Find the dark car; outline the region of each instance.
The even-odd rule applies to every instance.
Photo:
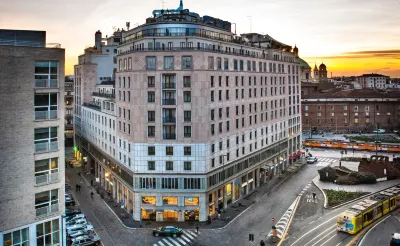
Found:
[[[75,206],[75,200],[71,199],[66,200],[68,199],[66,199],[65,204],[65,206],[70,207],[71,206]]]
[[[81,214],[81,210],[79,209],[65,209],[65,216],[69,217],[77,214]]]
[[[400,246],[400,233],[392,233],[392,238],[390,242],[390,246]]]
[[[153,235],[157,237],[158,236],[169,236],[176,237],[181,235],[182,234],[182,230],[181,228],[177,228],[173,226],[167,226],[163,227],[159,227],[153,230]]]

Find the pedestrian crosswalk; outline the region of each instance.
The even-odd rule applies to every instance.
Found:
[[[316,166],[322,166],[324,167],[334,163],[335,162],[337,162],[337,159],[327,158],[318,158],[318,162],[317,162]]]
[[[198,233],[194,230],[183,230],[183,233],[179,236],[175,238],[171,237],[165,237],[153,245],[154,246],[179,246],[190,245],[194,243],[197,236],[201,234],[200,230]]]

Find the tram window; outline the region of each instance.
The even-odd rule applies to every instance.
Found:
[[[369,212],[364,214],[364,222],[369,221],[373,219],[372,211]]]
[[[382,212],[382,205],[381,205],[377,207],[377,214],[383,213]]]
[[[390,207],[395,206],[395,199],[391,199],[393,200],[390,200]]]

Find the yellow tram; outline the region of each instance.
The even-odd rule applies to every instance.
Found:
[[[337,230],[345,232],[351,234],[355,234],[365,227],[372,223],[374,221],[392,211],[400,206],[400,185],[392,187],[375,194],[364,200],[359,202],[348,209],[342,213],[338,216],[337,225]]]

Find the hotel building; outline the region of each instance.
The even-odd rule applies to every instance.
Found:
[[[0,102],[2,106],[0,112],[1,153],[0,196],[0,245],[28,245],[32,246],[47,245],[65,245],[65,236],[61,217],[64,212],[64,133],[64,69],[65,51],[56,44],[46,44],[46,32],[42,31],[0,30]]]
[[[115,87],[106,88],[98,79],[96,83],[89,81],[78,64],[75,69],[75,90],[77,95],[82,94],[82,99],[76,99],[75,113],[80,122],[75,121],[75,143],[78,149],[75,154],[87,158],[88,166],[92,169],[101,185],[111,192],[113,197],[123,204],[135,220],[179,221],[192,220],[205,221],[216,215],[217,211],[240,200],[283,170],[292,162],[301,147],[300,137],[301,129],[299,67],[291,47],[268,36],[254,33],[237,36],[231,32],[231,23],[208,16],[202,17],[184,8],[181,3],[177,10],[153,10],[153,17],[146,19],[146,24],[121,32],[121,42],[117,49],[115,80]]]

